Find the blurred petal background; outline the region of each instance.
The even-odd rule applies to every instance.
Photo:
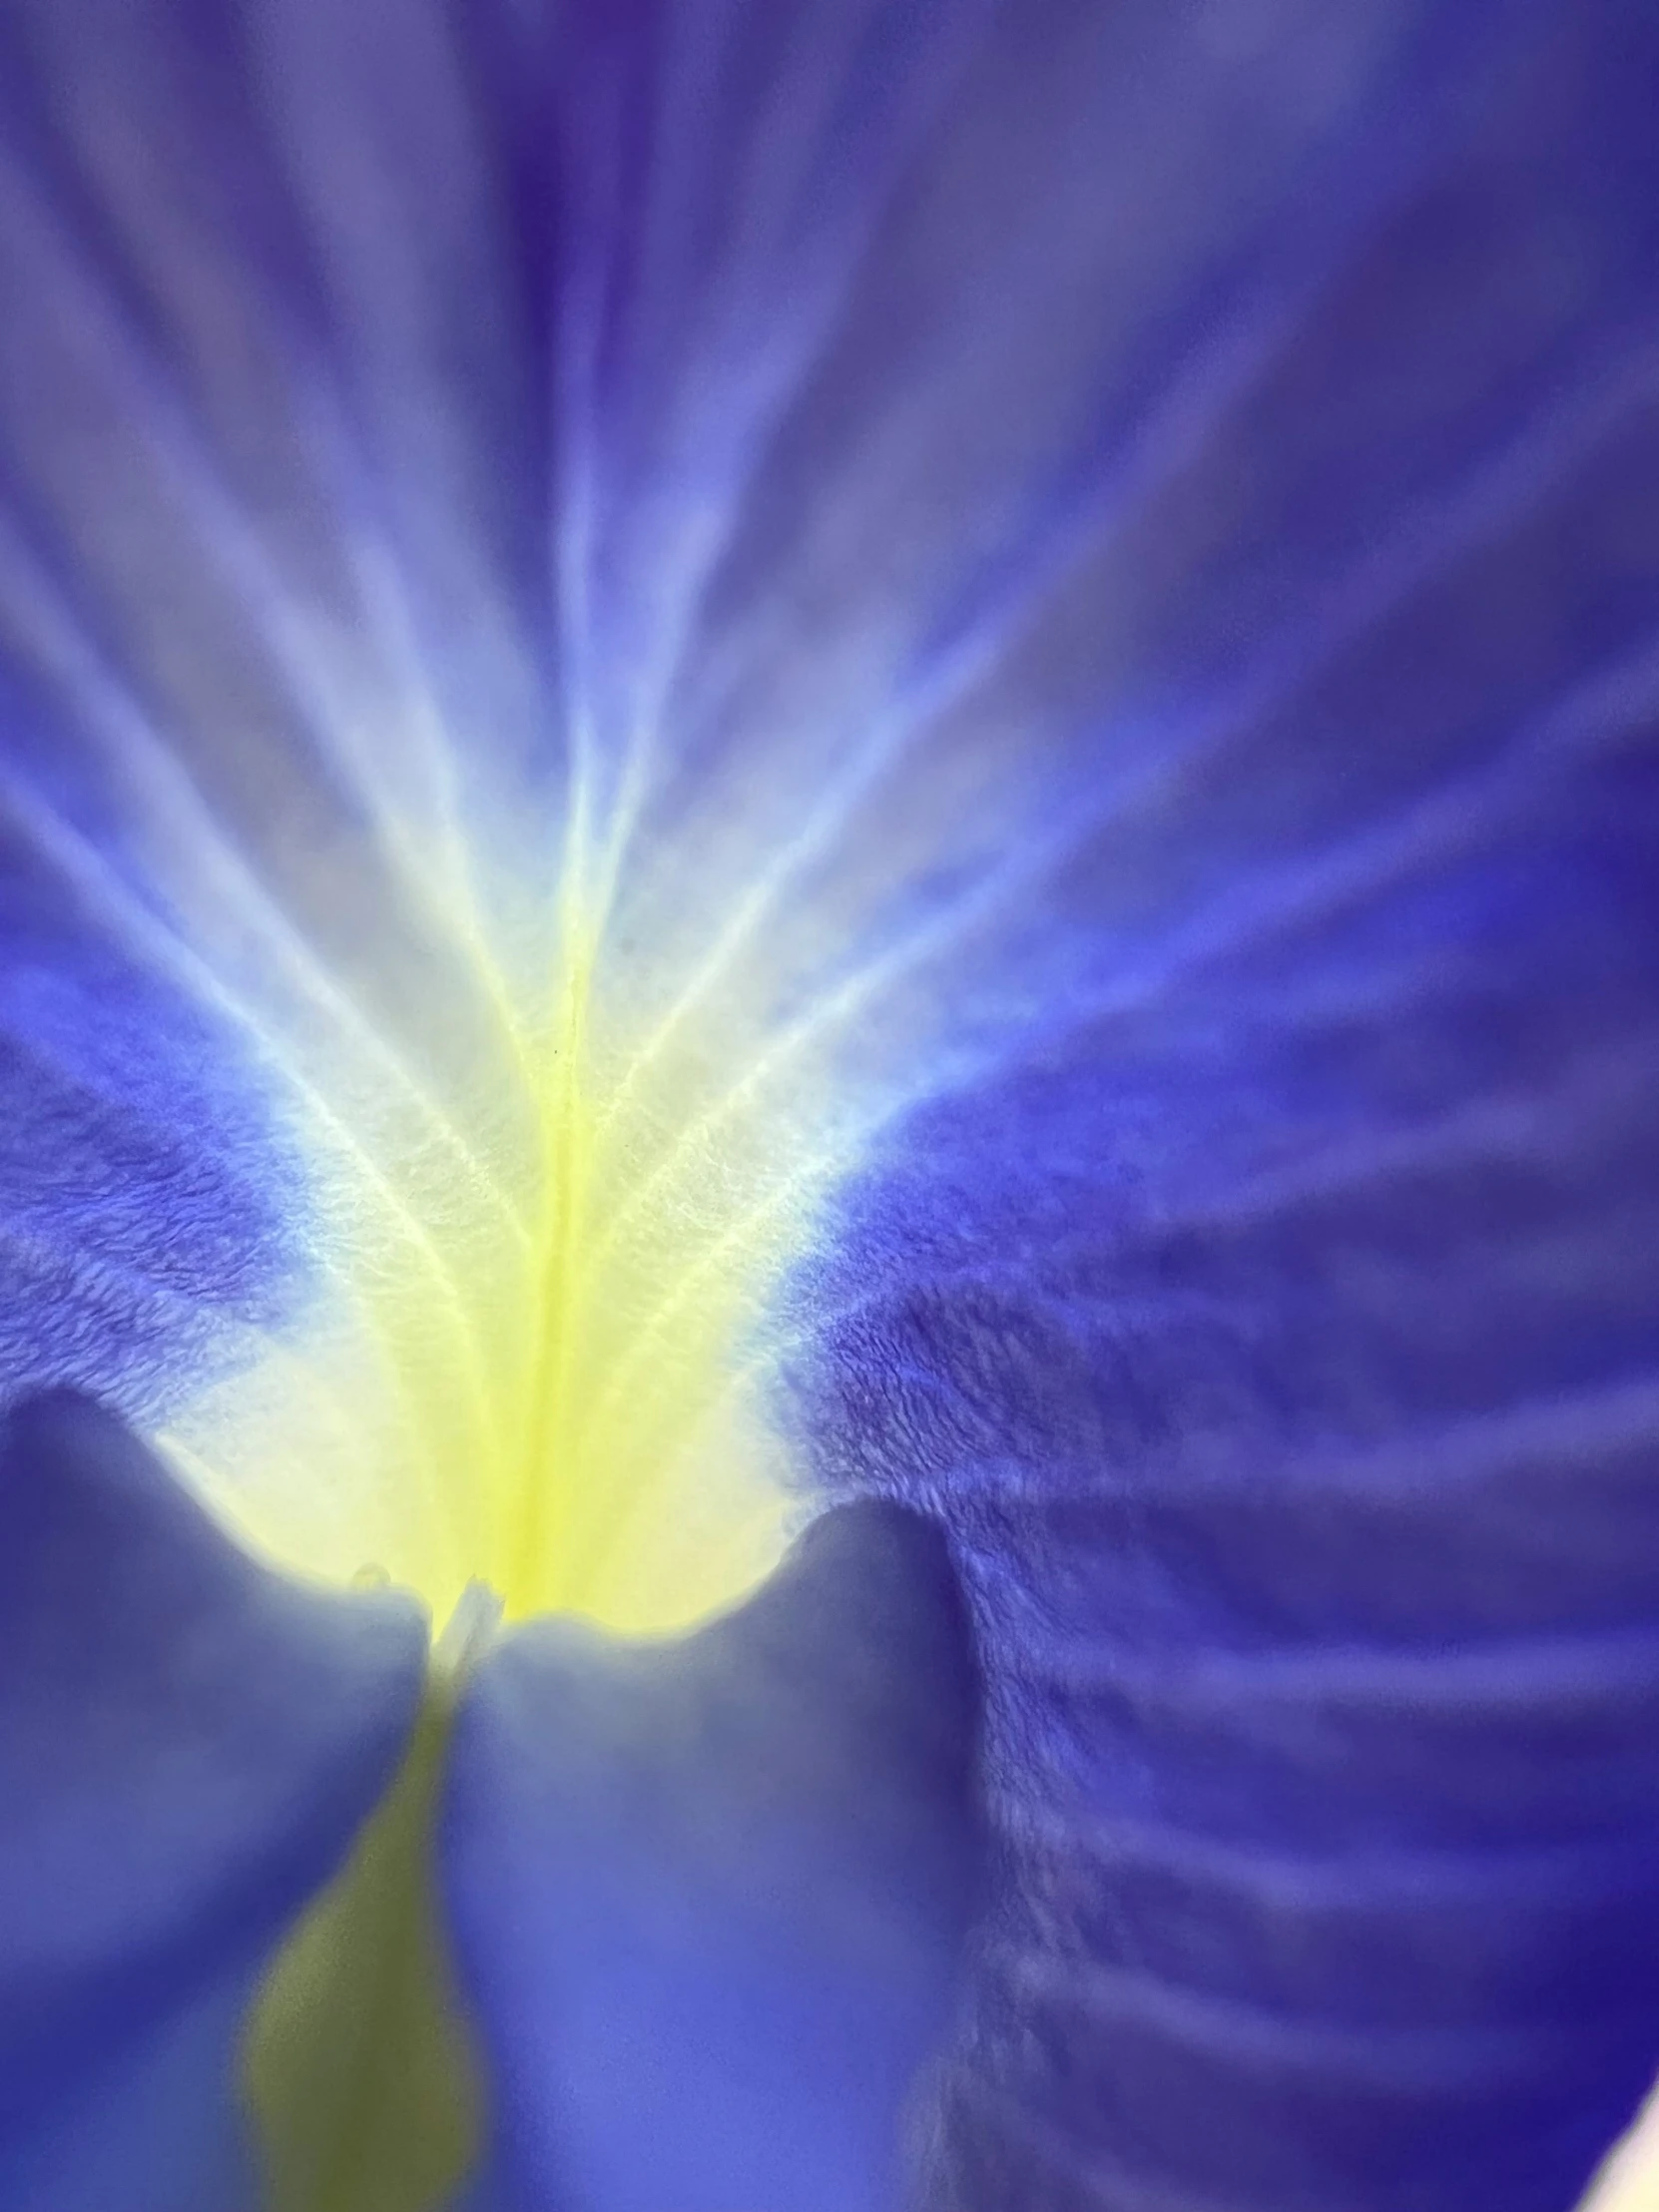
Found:
[[[0,1615],[7,1629],[0,1707],[0,2201],[12,2212],[235,2212],[260,2200],[233,2064],[240,2028],[270,1958],[394,1775],[421,1692],[426,1640],[418,1608],[404,1596],[318,1594],[251,1563],[127,1433],[84,1402],[60,1396],[14,1411],[0,1440]]]
[[[0,23],[0,1366],[7,1391],[71,1382],[119,1407],[262,1556],[339,1582],[382,1571],[446,1616],[470,1579],[617,1631],[686,1630],[752,1590],[825,1503],[883,1498],[937,1523],[969,1595],[997,1887],[914,2154],[920,2201],[956,2212],[1566,2212],[1659,2067],[1659,19],[1643,0],[577,0],[562,9],[497,0],[13,0]],[[491,1935],[458,1917],[486,2045],[506,2018]]]

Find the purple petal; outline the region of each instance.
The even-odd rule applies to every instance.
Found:
[[[395,1596],[326,1597],[267,1573],[225,1537],[130,1434],[88,1402],[63,1393],[15,1407],[0,1445],[0,1613],[7,1640],[0,1695],[0,2198],[11,2211],[227,2212],[250,2201],[235,2083],[243,2014],[262,1967],[308,1897],[329,1877],[398,1764],[425,1678],[425,1623],[415,1607]]]

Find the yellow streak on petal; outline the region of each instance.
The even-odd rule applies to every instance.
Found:
[[[767,1023],[734,993],[662,1049],[646,1050],[677,977],[606,965],[600,918],[566,910],[557,991],[539,1013],[506,998],[495,974],[476,978],[506,1048],[470,1125],[482,1175],[466,1173],[453,1148],[427,1141],[395,1095],[339,1112],[354,1130],[350,1154],[331,1154],[316,1131],[299,1131],[313,1165],[319,1277],[309,1313],[267,1357],[207,1391],[159,1441],[254,1546],[289,1568],[344,1583],[367,1564],[421,1593],[440,1625],[474,1578],[502,1591],[509,1618],[564,1608],[624,1633],[673,1633],[736,1603],[774,1566],[789,1538],[792,1506],[782,1448],[768,1424],[758,1331],[772,1292],[807,1242],[814,1206],[839,1163],[822,1139],[822,1070],[766,1061]]]

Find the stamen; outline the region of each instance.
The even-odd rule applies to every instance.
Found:
[[[450,1616],[435,1640],[430,1664],[435,1687],[453,1696],[486,1650],[500,1625],[504,1609],[502,1597],[488,1583],[476,1578],[466,1584]]]

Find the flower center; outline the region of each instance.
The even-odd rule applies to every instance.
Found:
[[[289,1567],[348,1584],[366,1559],[425,1597],[439,1626],[472,1579],[501,1592],[509,1618],[564,1608],[628,1634],[677,1631],[737,1601],[777,1562],[788,1535],[786,1456],[767,1418],[768,1350],[760,1332],[769,1297],[805,1242],[805,1217],[825,1178],[765,1074],[755,1027],[678,1018],[673,1007],[597,1021],[588,952],[573,960],[558,1008],[536,1022],[499,1008],[505,1046],[484,1097],[448,1120],[444,1142],[394,1141],[367,1122],[356,1147],[373,1169],[317,1158],[312,1194],[314,1272],[295,1322],[255,1371],[228,1375],[159,1439],[256,1546]]]

